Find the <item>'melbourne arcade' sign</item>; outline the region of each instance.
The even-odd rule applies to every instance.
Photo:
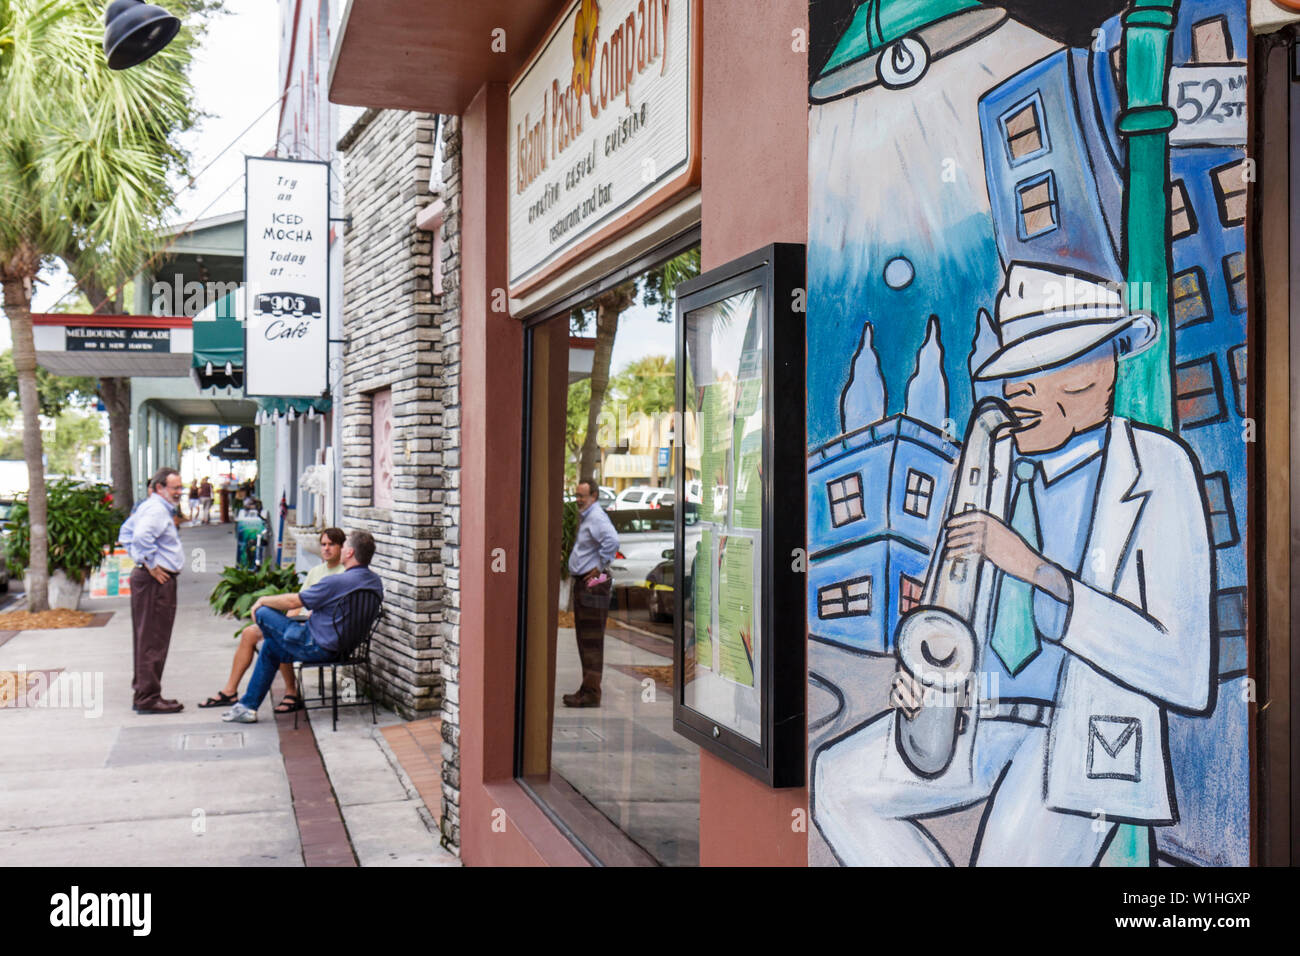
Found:
[[[509,218],[509,277],[513,293],[525,291],[576,258],[610,232],[644,216],[693,182],[696,176],[698,99],[698,4],[689,0],[576,0],[511,88],[509,104],[508,212]]]
[[[319,397],[328,389],[329,167],[327,163],[250,157],[246,161],[245,276],[245,395],[256,396]]]

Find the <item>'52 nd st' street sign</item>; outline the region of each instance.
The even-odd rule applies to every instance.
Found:
[[[249,157],[246,162],[245,271],[245,394],[252,396],[319,397],[328,389],[329,171],[328,163]]]

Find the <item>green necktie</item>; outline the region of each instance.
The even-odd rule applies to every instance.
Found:
[[[1011,675],[1016,675],[1038,654],[1041,648],[1033,617],[1034,587],[1003,572],[1000,581],[995,624],[990,646]],[[1016,461],[1014,474],[1017,484],[1013,500],[1011,527],[1037,551],[1041,551],[1041,539],[1033,504],[1031,483],[1036,471],[1036,464],[1024,458]]]

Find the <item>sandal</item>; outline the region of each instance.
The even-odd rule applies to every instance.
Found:
[[[300,695],[290,694],[285,694],[279,703],[275,707],[273,712],[277,714],[287,714],[297,712],[305,709],[305,705]]]
[[[208,708],[223,707],[232,705],[238,700],[238,693],[228,695],[219,691],[217,695],[210,697],[205,701],[198,704],[198,708]]]

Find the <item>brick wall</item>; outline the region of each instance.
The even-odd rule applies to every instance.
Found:
[[[440,325],[442,362],[434,396],[443,410],[440,442],[442,485],[441,531],[442,611],[439,633],[442,643],[441,672],[444,691],[442,703],[442,833],[458,851],[460,844],[459,602],[460,450],[460,373],[461,323],[460,302],[461,142],[459,117],[447,117],[442,131],[444,198],[445,207],[441,238],[442,287]]]
[[[433,200],[428,187],[437,118],[428,114],[368,110],[338,144],[345,157],[347,228],[344,259],[344,361],[342,415],[342,512],[346,529],[366,529],[376,537],[377,551],[372,567],[384,580],[386,618],[371,648],[379,697],[408,719],[437,712],[443,701],[444,586],[444,406],[439,383],[445,371],[443,305],[432,291],[432,234],[416,228],[416,214]],[[392,507],[373,506],[371,395],[384,388],[392,388]]]

